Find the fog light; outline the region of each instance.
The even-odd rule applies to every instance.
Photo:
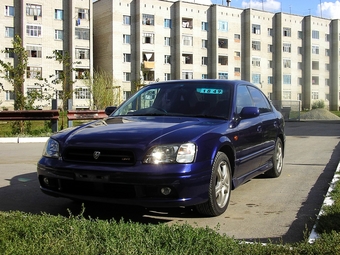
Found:
[[[45,177],[44,176],[43,181],[46,185],[49,185],[49,181],[47,177]]]
[[[170,194],[171,192],[171,188],[167,187],[163,187],[162,189],[161,187],[161,193],[166,196]]]

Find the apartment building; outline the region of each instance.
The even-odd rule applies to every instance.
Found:
[[[339,84],[339,51],[340,30],[339,21],[310,16],[302,16],[284,13],[274,13],[251,9],[241,9],[219,5],[205,5],[192,2],[154,0],[150,1],[132,0],[98,0],[93,4],[94,22],[94,68],[100,68],[112,74],[116,84],[121,90],[125,99],[141,84],[173,79],[245,79],[257,85],[273,100],[284,100],[301,101],[301,108],[310,109],[314,101],[323,100],[330,110],[338,110],[340,101]]]
[[[55,98],[61,99],[64,92],[61,84],[53,84],[53,82],[61,73],[65,73],[63,64],[54,59],[49,58],[53,55],[53,51],[69,55],[72,69],[70,80],[69,89],[73,98],[73,109],[77,109],[88,108],[90,104],[90,90],[84,81],[87,75],[92,75],[93,57],[92,44],[93,46],[92,37],[93,26],[92,19],[92,0],[56,0],[52,1],[40,0],[1,0],[0,7],[3,11],[0,15],[0,49],[3,50],[13,48],[12,42],[16,34],[20,36],[22,40],[22,45],[26,50],[28,54],[28,64],[25,77],[24,94],[32,90],[41,90],[45,93],[49,93]],[[3,108],[13,109],[14,101],[14,97],[13,86],[1,76],[0,81],[0,109]],[[0,52],[0,59],[13,65],[15,60],[13,54],[7,54]],[[51,101],[36,102],[42,109],[51,109]],[[58,104],[59,108],[63,100],[59,100]],[[46,79],[48,84],[40,79],[41,78]]]

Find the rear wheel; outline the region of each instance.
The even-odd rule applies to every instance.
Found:
[[[200,204],[196,206],[197,211],[201,214],[209,216],[216,216],[220,215],[225,212],[228,206],[230,198],[231,188],[231,169],[229,160],[227,156],[222,152],[218,152],[215,158],[213,163],[211,177],[208,194],[209,199],[206,203]]]
[[[282,142],[280,138],[278,138],[275,145],[275,150],[272,159],[273,164],[273,168],[269,170],[265,173],[266,176],[272,178],[276,178],[280,176],[283,168],[283,146]]]

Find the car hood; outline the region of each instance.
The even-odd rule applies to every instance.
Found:
[[[120,147],[131,146],[131,144],[148,146],[149,145],[161,143],[180,143],[190,141],[194,141],[209,131],[209,132],[228,122],[226,120],[177,117],[143,117],[117,117],[96,121],[67,131],[61,132],[54,136],[57,140],[62,140],[65,145],[74,146],[96,146],[105,147],[105,144],[111,147],[115,144]]]

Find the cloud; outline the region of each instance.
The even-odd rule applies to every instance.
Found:
[[[320,4],[318,4],[318,16],[321,16],[325,18],[336,19],[340,19],[340,1],[336,0],[338,1],[332,2],[322,2],[321,5],[321,10],[320,8]]]
[[[273,12],[277,12],[281,10],[281,4],[279,1],[273,0],[264,0],[262,1],[252,0],[248,2],[244,1],[242,3],[242,8],[246,9],[247,8],[251,8],[256,9]]]

